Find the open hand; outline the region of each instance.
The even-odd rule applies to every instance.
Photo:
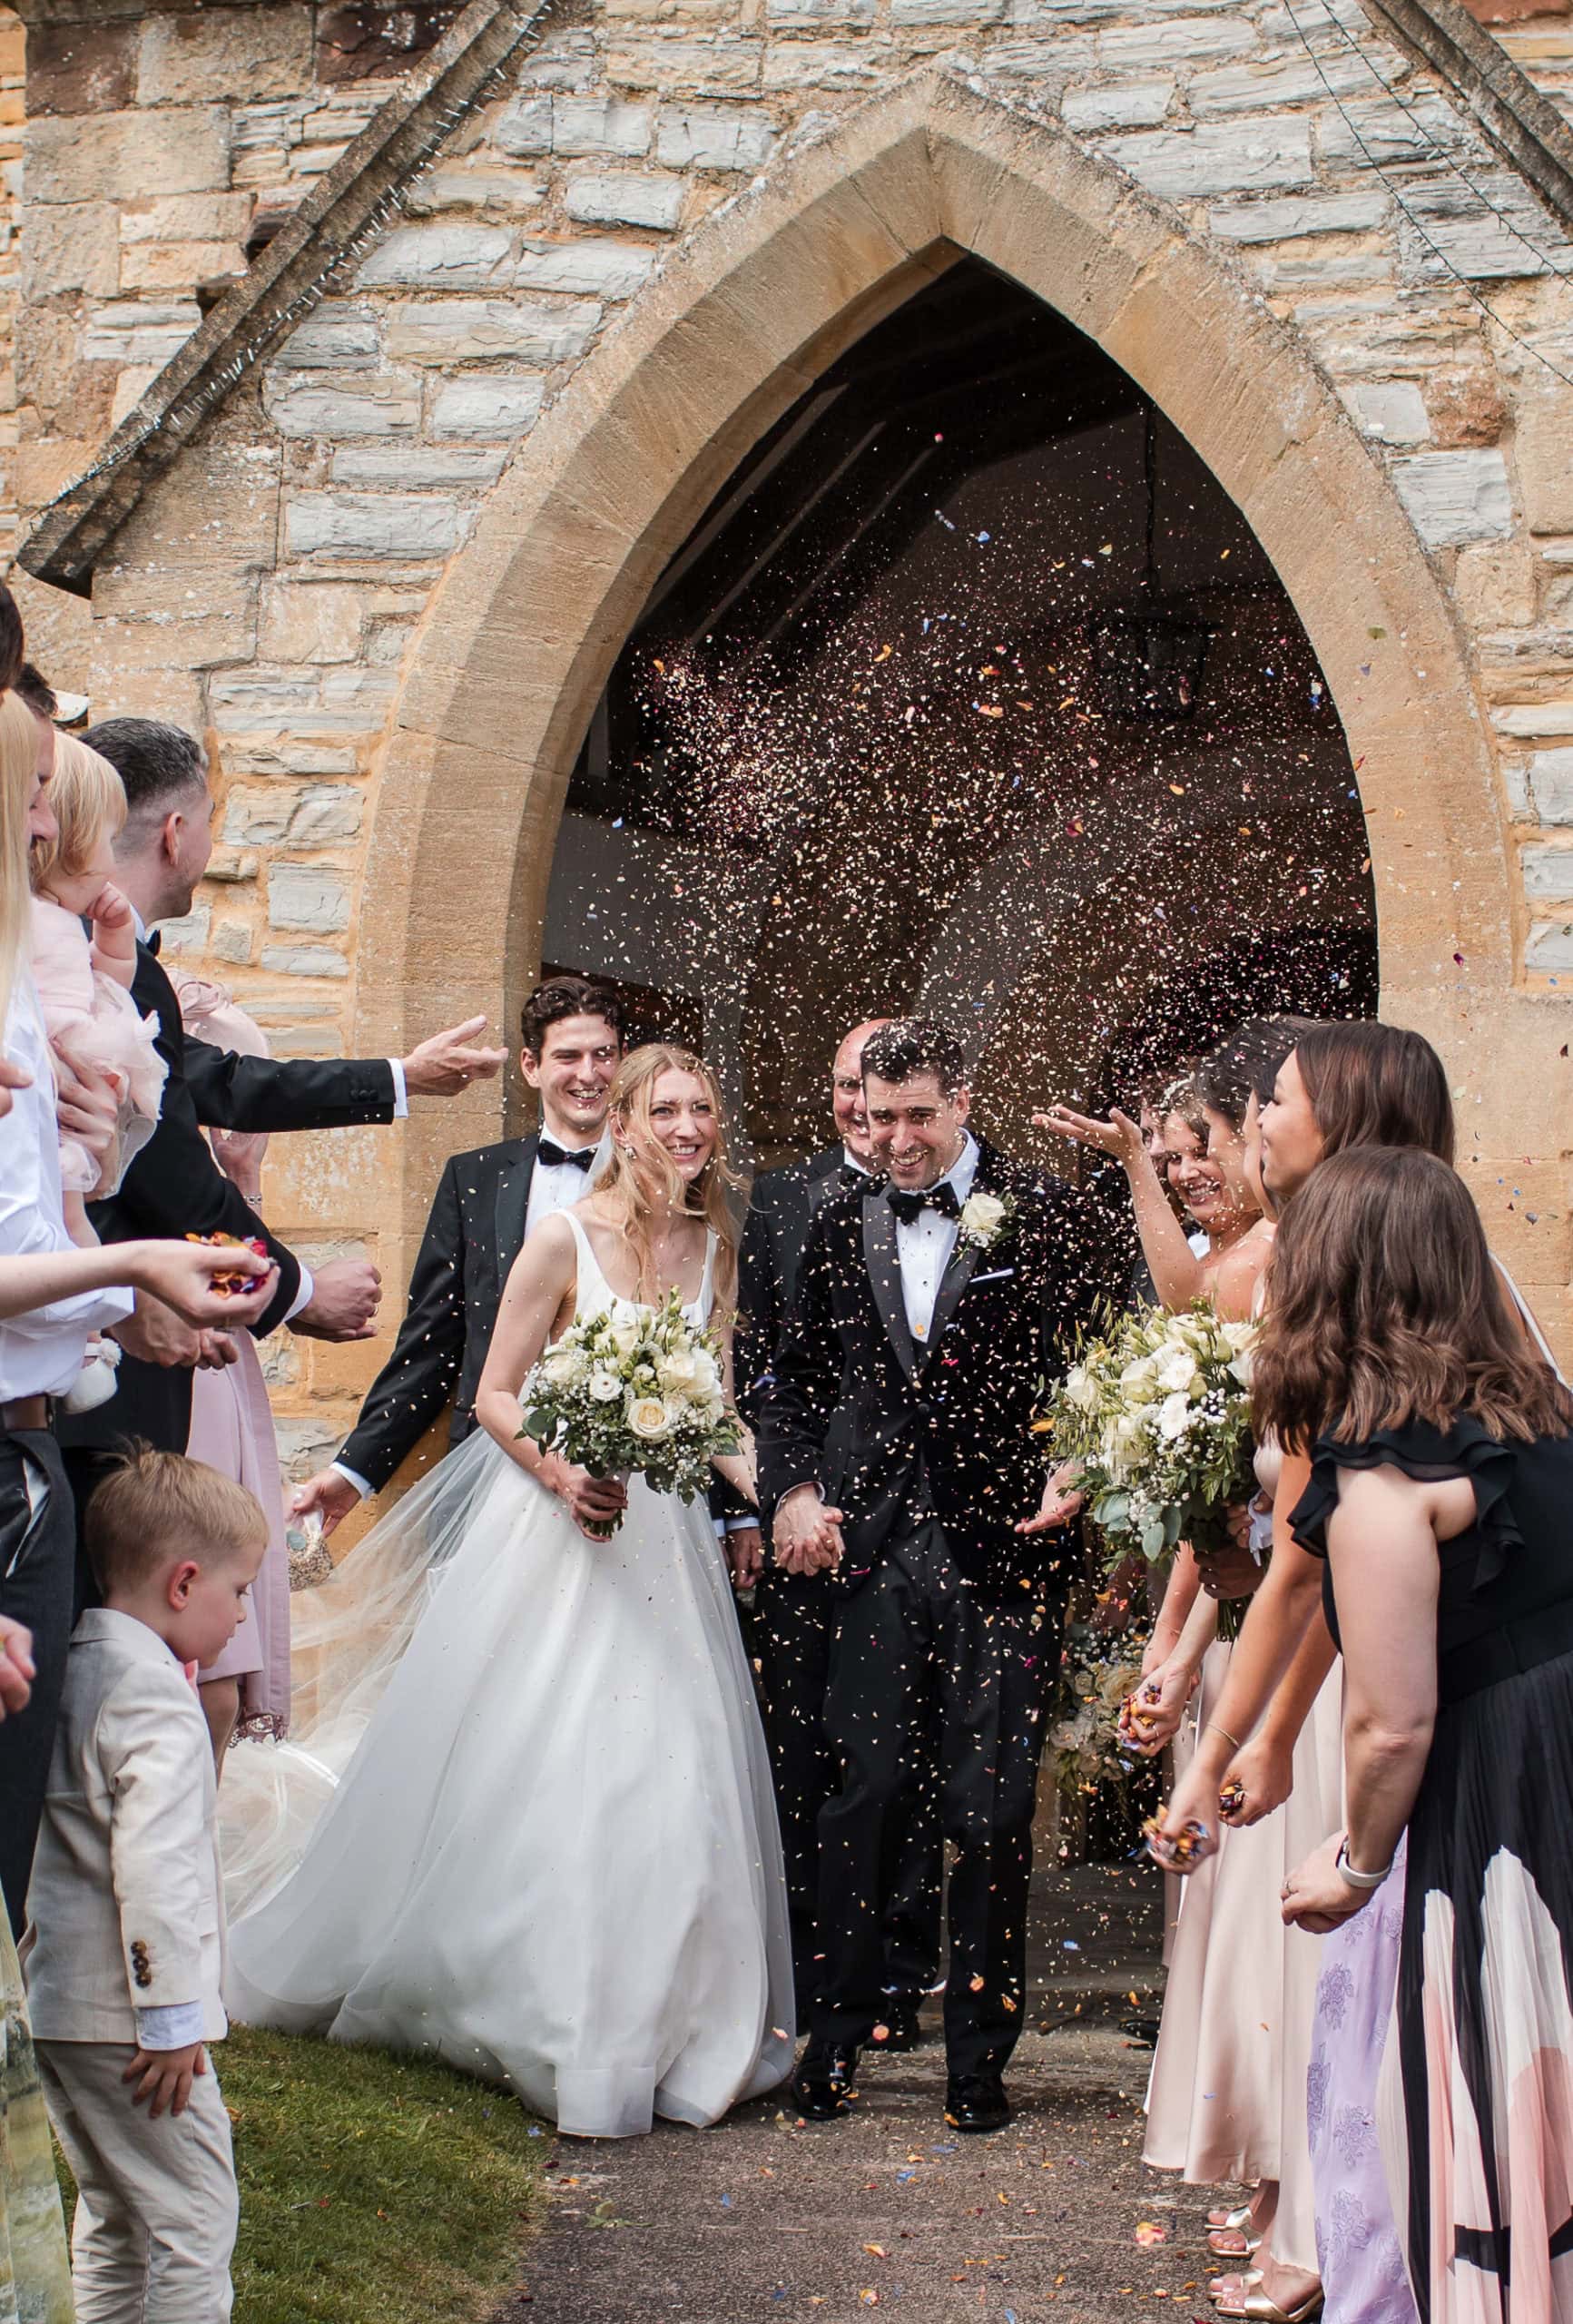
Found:
[[[209,2071],[204,2044],[199,2043],[178,2049],[151,2052],[139,2047],[123,2074],[123,2082],[137,2083],[133,2094],[133,2105],[151,2099],[150,2118],[157,2120],[166,2112],[176,2117],[185,2111],[194,2078]]]
[[[474,1080],[490,1078],[499,1071],[508,1057],[506,1049],[477,1044],[477,1037],[485,1031],[487,1021],[484,1013],[437,1034],[416,1047],[401,1062],[408,1094],[449,1097],[459,1093]]]
[[[1031,1516],[1018,1521],[1014,1530],[1020,1535],[1034,1535],[1061,1527],[1072,1521],[1084,1506],[1085,1497],[1074,1482],[1077,1473],[1073,1466],[1061,1464],[1047,1479],[1038,1510]]]
[[[1064,1106],[1057,1105],[1031,1116],[1034,1126],[1101,1152],[1126,1165],[1141,1157],[1144,1148],[1140,1126],[1118,1108],[1112,1108],[1107,1121],[1086,1117]]]

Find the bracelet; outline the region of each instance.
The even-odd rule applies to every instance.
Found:
[[[1235,1737],[1215,1721],[1208,1721],[1204,1731],[1215,1731],[1222,1735],[1236,1752],[1244,1748]]]
[[[1357,1870],[1349,1860],[1347,1834],[1341,1843],[1334,1866],[1342,1879],[1352,1887],[1363,1892],[1374,1891],[1384,1884],[1392,1868],[1392,1861],[1379,1873],[1367,1873]]]

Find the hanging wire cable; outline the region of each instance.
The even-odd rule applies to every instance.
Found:
[[[1450,259],[1404,200],[1403,194],[1375,158],[1329,77],[1290,1],[1285,0],[1287,14],[1308,58],[1366,163],[1418,235],[1489,322],[1562,383],[1573,389],[1573,377],[1552,361],[1537,345],[1503,319]],[[1544,261],[1558,280],[1568,280],[1568,274]],[[1337,25],[1326,0],[1322,0],[1322,11]],[[1372,64],[1373,75],[1385,89],[1389,86]]]

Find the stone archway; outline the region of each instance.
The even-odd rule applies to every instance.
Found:
[[[1473,986],[1468,1045],[1479,1059],[1506,1052],[1482,1017],[1512,1009],[1516,938],[1504,821],[1489,742],[1444,593],[1389,483],[1308,354],[1224,261],[1186,236],[1174,217],[1055,126],[1027,117],[940,72],[926,72],[788,156],[699,229],[645,298],[605,340],[526,444],[426,615],[388,736],[361,940],[377,970],[361,980],[360,1047],[397,1040],[405,995],[439,996],[450,1011],[505,1009],[532,970],[557,824],[571,764],[609,669],[655,577],[740,457],[850,340],[961,251],[971,251],[1064,313],[1126,369],[1200,454],[1253,527],[1303,621],[1343,721],[1370,823],[1387,1010],[1457,1050],[1455,1012],[1441,964],[1463,955],[1496,971]],[[430,1182],[430,1159],[411,1138],[405,1160],[413,1201]],[[1403,655],[1372,657],[1372,638],[1401,639]],[[496,1132],[476,1104],[475,1132]]]

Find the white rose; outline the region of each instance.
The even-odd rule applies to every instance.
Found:
[[[700,1348],[693,1352],[694,1393],[699,1397],[708,1399],[715,1397],[720,1386],[720,1374],[713,1359],[707,1350]]]
[[[1144,1401],[1146,1393],[1156,1382],[1156,1360],[1151,1357],[1143,1357],[1126,1366],[1119,1376],[1119,1386],[1127,1403],[1137,1404]]]
[[[608,1321],[607,1333],[613,1345],[619,1356],[625,1359],[632,1356],[639,1345],[643,1334],[641,1323],[636,1314],[625,1312],[614,1315]]]
[[[693,1393],[698,1387],[698,1363],[695,1355],[690,1349],[679,1348],[662,1357],[656,1367],[661,1388],[668,1393],[680,1393],[685,1395]]]
[[[959,1223],[965,1231],[983,1241],[991,1240],[998,1233],[1007,1216],[1007,1205],[999,1196],[980,1191],[970,1196],[961,1207]]]
[[[658,1396],[642,1396],[628,1398],[624,1415],[633,1435],[646,1443],[660,1442],[671,1433],[674,1423],[674,1417],[664,1399]]]
[[[1072,1367],[1067,1377],[1066,1385],[1067,1400],[1077,1409],[1083,1412],[1090,1412],[1096,1409],[1098,1402],[1098,1391],[1086,1366],[1079,1364]]]
[[[1170,1347],[1157,1362],[1155,1379],[1156,1385],[1167,1393],[1178,1392],[1192,1393],[1195,1375],[1194,1359],[1191,1351],[1184,1347]]]
[[[1182,1392],[1168,1395],[1159,1411],[1157,1425],[1160,1436],[1166,1441],[1176,1441],[1187,1430],[1191,1416],[1191,1407],[1188,1396]]]
[[[595,1401],[605,1404],[617,1400],[623,1395],[623,1384],[617,1373],[605,1366],[597,1366],[592,1371],[588,1384],[589,1394]]]
[[[542,1364],[543,1377],[555,1388],[572,1388],[584,1378],[588,1367],[587,1359],[582,1350],[576,1347],[561,1347],[547,1354]]]
[[[1222,1336],[1234,1355],[1243,1355],[1250,1350],[1258,1334],[1258,1326],[1249,1322],[1228,1322],[1221,1325]]]

